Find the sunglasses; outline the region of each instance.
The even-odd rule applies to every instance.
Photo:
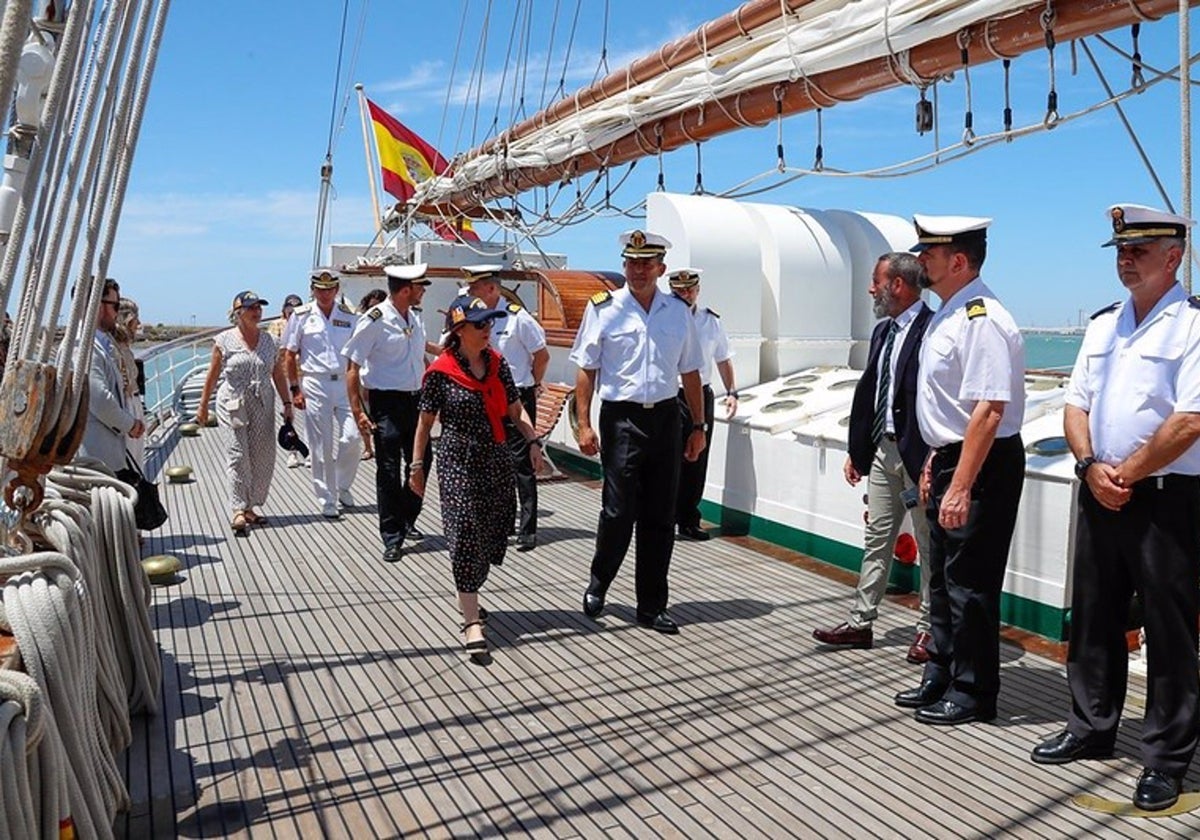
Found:
[[[103,305],[111,306],[115,309],[119,309],[119,301],[107,300],[102,300],[99,302]]]
[[[478,322],[474,322],[472,325],[475,329],[481,331],[490,330],[493,322],[492,319],[489,319],[484,321]]]

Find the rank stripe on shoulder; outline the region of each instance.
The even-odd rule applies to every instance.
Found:
[[[1113,302],[1113,303],[1098,310],[1090,315],[1089,320],[1092,320],[1102,315],[1115,311],[1119,306],[1121,302]],[[1192,304],[1195,306],[1198,304],[1194,303]]]
[[[722,317],[717,312],[710,308],[706,307],[706,311],[713,316],[717,318],[718,318]]]
[[[1192,307],[1200,309],[1200,295],[1193,295],[1188,298],[1188,302]]]
[[[372,321],[376,321],[380,319],[383,315],[382,310],[378,307],[373,307],[366,313],[368,318]]]
[[[965,308],[968,320],[980,317],[986,317],[987,313],[985,301],[981,296],[967,301]]]
[[[601,306],[610,302],[612,298],[611,291],[604,291],[598,292],[591,296],[590,303],[595,306]]]
[[[519,313],[523,308],[522,306],[514,302],[510,302],[506,307],[507,311],[513,314]]]

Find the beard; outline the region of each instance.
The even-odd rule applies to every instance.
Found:
[[[881,318],[888,317],[894,303],[894,297],[888,288],[884,287],[880,291],[879,295],[875,296],[872,304],[873,312],[876,318]]]

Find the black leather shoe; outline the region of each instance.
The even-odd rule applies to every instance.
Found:
[[[399,561],[402,556],[402,546],[399,544],[386,547],[383,553],[382,558],[385,562],[394,563]]]
[[[590,589],[584,593],[583,600],[583,611],[586,616],[590,618],[595,618],[600,615],[604,607],[604,596],[595,593]]]
[[[946,686],[930,679],[924,679],[917,688],[900,692],[894,696],[894,704],[903,708],[912,708],[917,709],[934,703],[940,700],[946,691]]]
[[[678,530],[680,539],[692,541],[707,541],[711,539],[711,535],[705,530],[698,526],[680,526]]]
[[[413,525],[408,528],[404,538],[415,543],[426,539],[426,534],[420,531]]]
[[[1079,760],[1106,759],[1113,757],[1113,745],[1080,737],[1065,730],[1033,747],[1030,756],[1032,762],[1040,764],[1064,764]]]
[[[974,706],[968,707],[944,698],[928,706],[918,709],[914,716],[916,721],[924,724],[952,726],[976,721],[985,722],[993,720],[996,715],[994,706]]]
[[[1133,800],[1133,804],[1140,809],[1146,811],[1159,811],[1170,807],[1176,803],[1180,795],[1181,787],[1181,780],[1164,772],[1145,767],[1139,779]]]
[[[648,615],[638,614],[637,619],[637,623],[642,627],[666,634],[675,634],[679,633],[679,627],[666,610],[664,610],[655,615]]]
[[[517,551],[522,552],[526,552],[532,550],[536,545],[536,534],[519,534],[516,538],[515,542]]]

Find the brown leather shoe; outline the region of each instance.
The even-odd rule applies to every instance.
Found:
[[[906,660],[911,663],[916,664],[923,664],[927,662],[929,658],[927,647],[931,639],[931,634],[927,632],[918,632],[916,635],[912,644],[907,651]]]
[[[844,622],[831,629],[816,628],[812,632],[813,638],[822,643],[829,645],[846,646],[856,649],[870,649],[873,644],[873,632],[871,626],[856,628]]]

